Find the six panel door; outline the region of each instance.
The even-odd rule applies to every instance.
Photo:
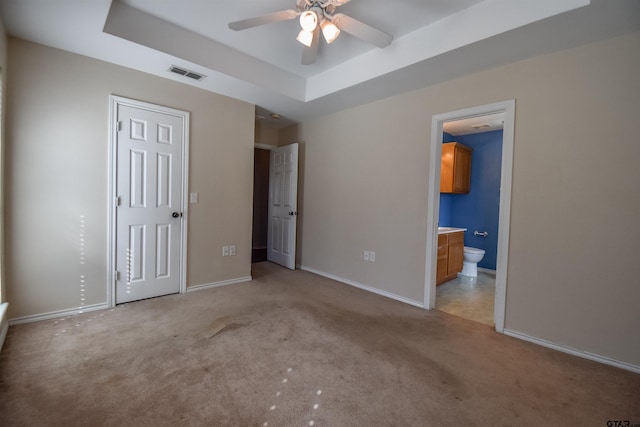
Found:
[[[267,244],[267,259],[290,269],[295,269],[296,238],[297,220],[297,190],[298,168],[298,143],[271,150],[270,156],[269,205],[269,224]]]
[[[116,267],[118,274],[116,285],[116,303],[120,303],[179,292],[181,272],[181,226],[183,117],[119,104],[117,114],[119,129],[117,135],[117,154],[116,193],[118,197],[118,205],[116,209]]]

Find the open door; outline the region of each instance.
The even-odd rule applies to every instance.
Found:
[[[269,200],[268,210],[269,220],[267,247],[267,260],[295,270],[296,237],[297,221],[297,193],[298,171],[298,144],[294,143],[286,146],[271,150],[270,155]]]

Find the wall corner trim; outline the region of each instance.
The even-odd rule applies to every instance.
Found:
[[[219,287],[224,286],[248,282],[253,280],[252,276],[246,276],[244,277],[236,278],[205,284],[195,285],[187,287],[186,293],[197,291]]]
[[[0,351],[1,351],[8,331],[9,323],[7,317],[8,303],[0,303]]]
[[[565,353],[604,364],[616,367],[625,370],[640,374],[640,366],[599,355],[567,346],[543,339],[534,337],[512,330],[504,329],[503,333],[508,336],[526,341],[535,344],[556,350]]]
[[[404,303],[420,308],[424,308],[424,305],[419,301],[404,297],[382,290],[331,274],[309,267],[303,265],[299,265],[298,268],[305,271],[355,287],[385,297]]]

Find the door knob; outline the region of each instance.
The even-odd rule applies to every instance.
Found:
[[[182,213],[180,212],[181,213],[177,212],[173,212],[172,215],[173,218],[177,218],[182,216]]]

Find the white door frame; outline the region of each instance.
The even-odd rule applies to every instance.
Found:
[[[515,115],[515,100],[505,101],[436,115],[432,117],[429,170],[428,201],[426,242],[424,308],[429,309],[435,308],[436,296],[436,271],[437,233],[440,199],[440,176],[443,134],[443,124],[446,122],[490,114],[505,113],[502,150],[501,178],[496,278],[494,312],[495,331],[502,333],[504,329],[506,306],[507,271],[508,263],[513,159]]]
[[[107,278],[107,298],[108,306],[113,308],[116,304],[115,281],[116,261],[116,212],[117,196],[116,192],[117,164],[117,112],[119,106],[129,106],[135,108],[177,116],[182,118],[183,126],[182,171],[182,197],[180,210],[184,214],[181,222],[180,267],[180,293],[186,293],[186,265],[188,217],[189,135],[189,120],[190,116],[188,112],[145,102],[126,98],[110,94],[109,125],[108,181],[108,240],[107,263],[108,267]]]

